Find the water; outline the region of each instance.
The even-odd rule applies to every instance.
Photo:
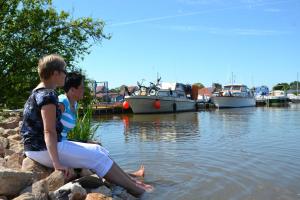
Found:
[[[267,108],[261,107],[255,108],[229,109],[200,112],[193,112],[174,114],[146,115],[124,115],[100,117],[96,119],[101,125],[97,132],[97,136],[108,150],[113,158],[124,170],[136,170],[140,164],[144,164],[146,169],[145,182],[154,185],[156,191],[145,195],[142,199],[210,199],[217,200],[221,199],[242,200],[255,199],[262,200],[291,199],[300,200],[300,105],[292,105],[287,108]]]

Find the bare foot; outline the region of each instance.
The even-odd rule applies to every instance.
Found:
[[[145,170],[144,165],[141,165],[139,170],[135,171],[136,172],[130,173],[130,174],[137,177],[144,177],[145,174]]]
[[[152,192],[154,189],[155,188],[151,185],[140,182],[136,182],[136,185],[141,188],[147,192]]]

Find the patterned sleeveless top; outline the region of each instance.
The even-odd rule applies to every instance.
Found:
[[[40,151],[47,150],[44,138],[44,129],[43,122],[41,114],[41,109],[44,105],[53,104],[56,106],[56,123],[57,141],[60,142],[61,140],[61,133],[63,126],[60,121],[61,112],[58,106],[58,98],[55,90],[51,89],[41,88],[33,90],[26,103],[25,104],[23,114],[23,123],[21,129],[21,135],[23,139],[24,147],[24,151]]]

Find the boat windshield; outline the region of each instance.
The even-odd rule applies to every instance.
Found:
[[[232,86],[232,90],[240,90],[242,88],[239,86]]]
[[[231,86],[226,86],[225,85],[224,90],[230,90],[231,88]]]

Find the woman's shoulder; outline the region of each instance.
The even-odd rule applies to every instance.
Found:
[[[35,98],[36,101],[39,106],[45,105],[50,103],[57,104],[58,100],[57,94],[55,90],[53,89],[42,88],[38,88],[33,91]]]

